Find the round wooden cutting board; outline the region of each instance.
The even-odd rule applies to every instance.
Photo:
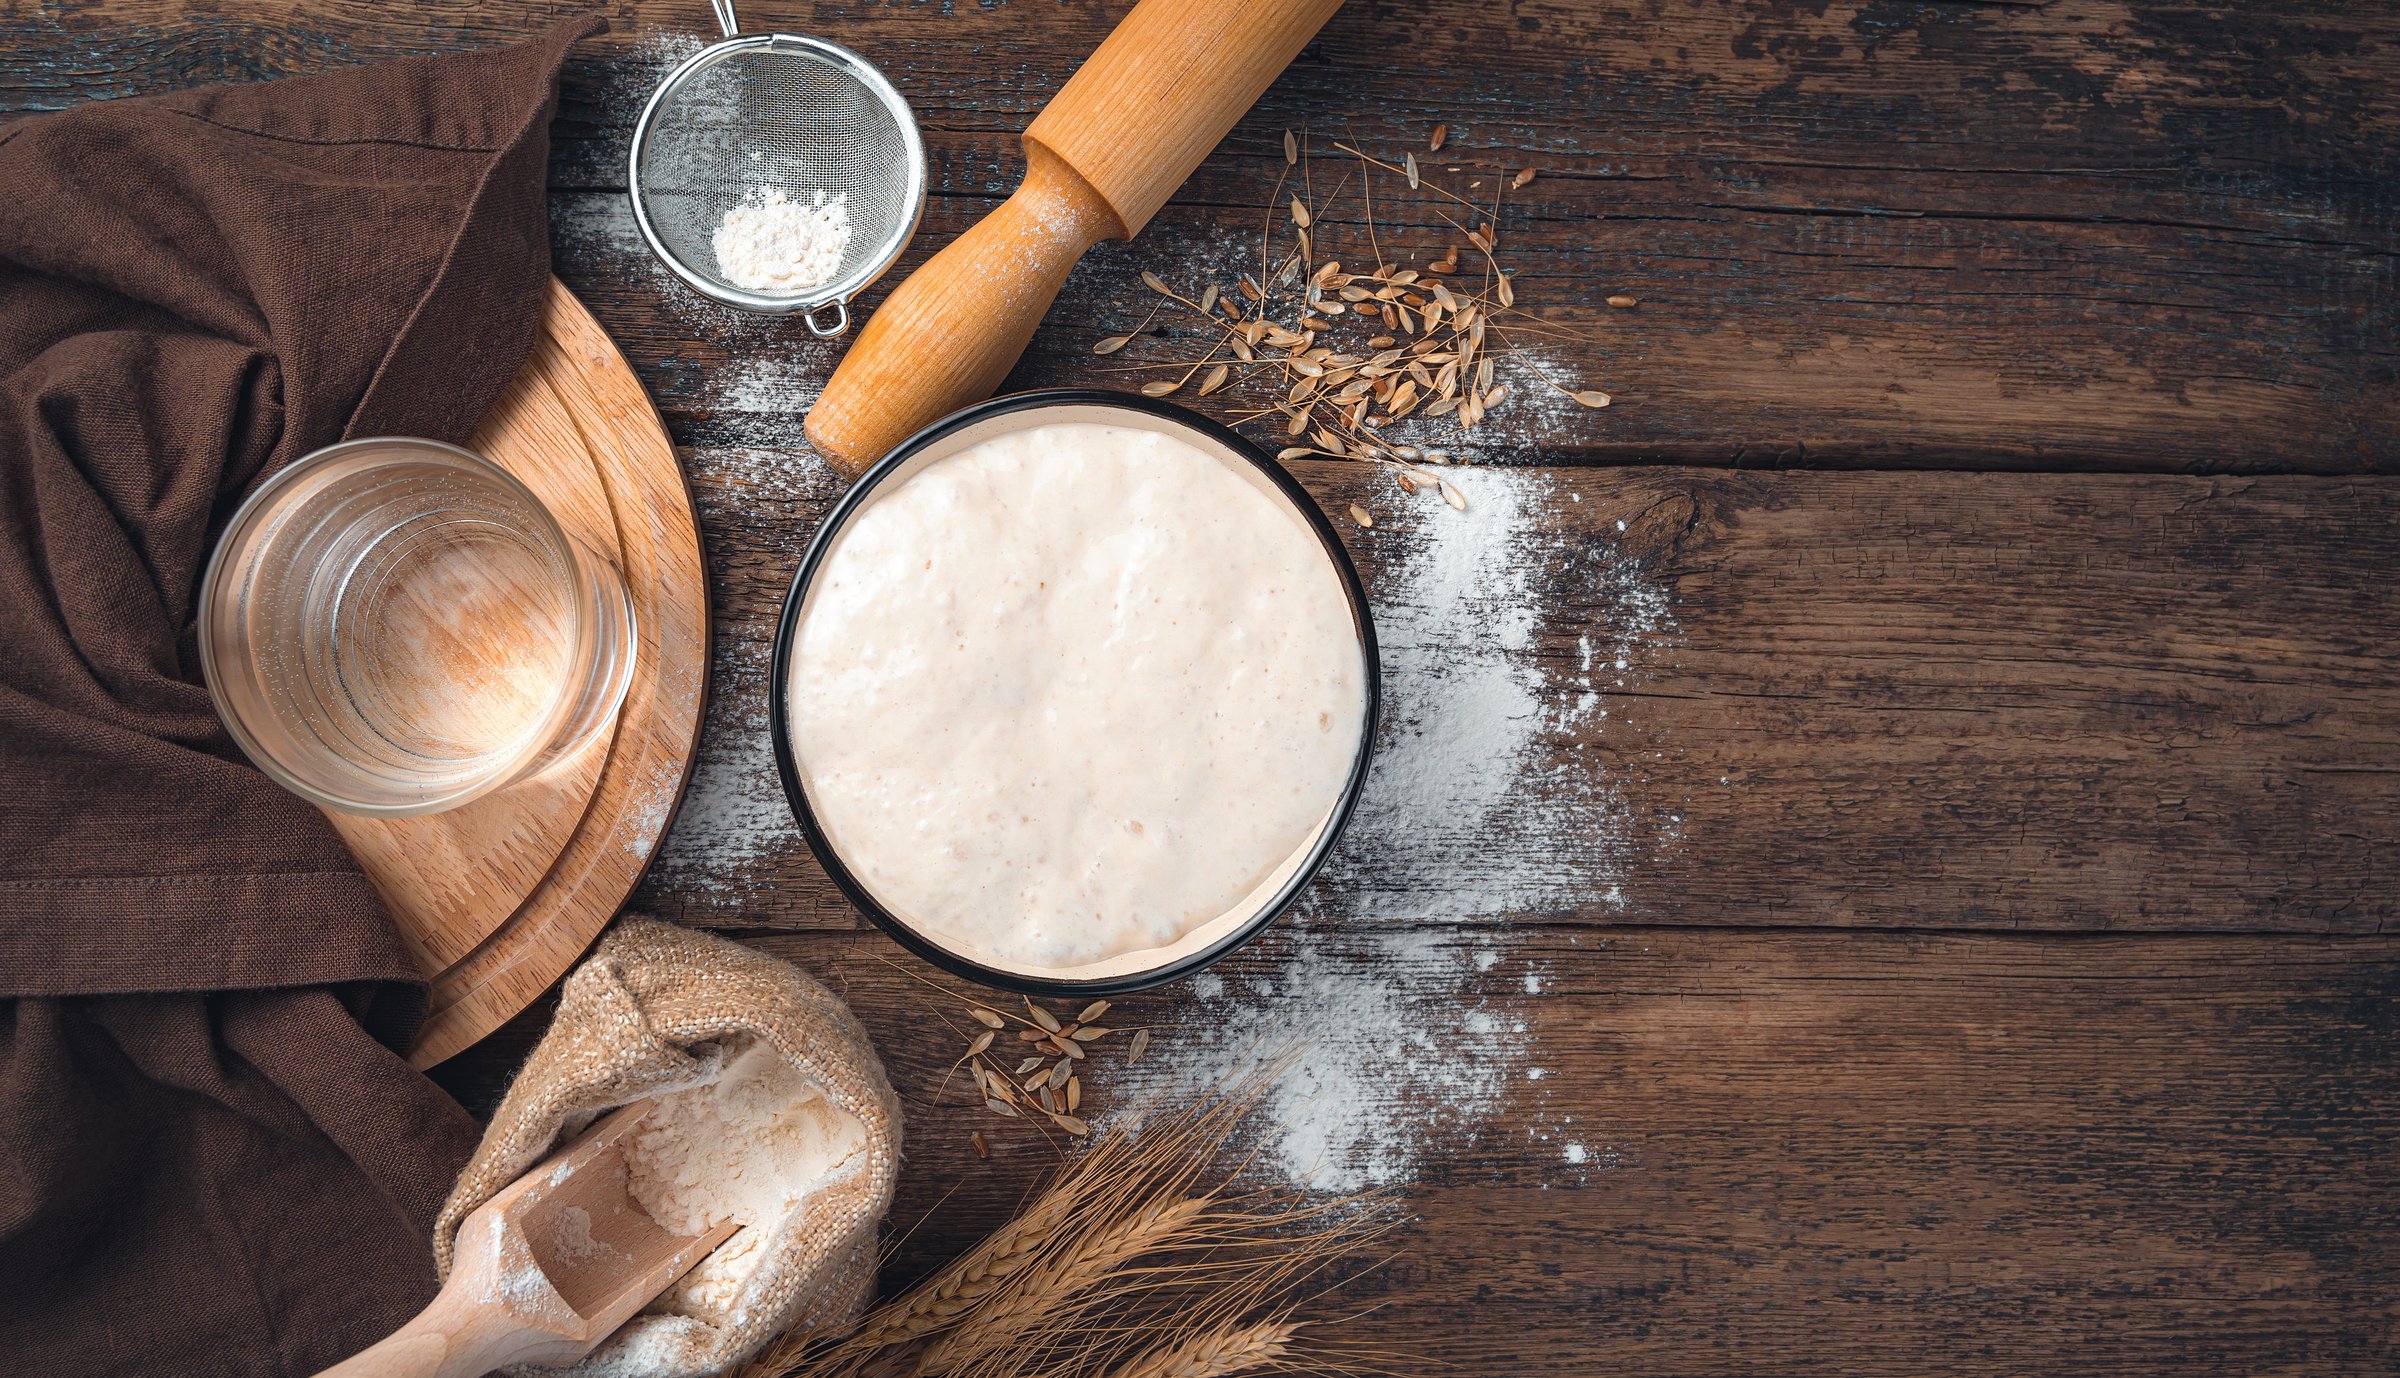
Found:
[[[422,818],[388,819],[329,814],[385,899],[431,988],[429,1015],[408,1058],[422,1069],[460,1052],[525,1007],[577,960],[621,907],[659,846],[688,778],[704,700],[709,628],[704,568],[692,502],[668,434],[630,367],[582,304],[553,280],[534,350],[468,446],[514,473],[538,493],[570,531],[619,562],[635,609],[636,656],[630,688],[613,728],[573,758],[463,808]]]

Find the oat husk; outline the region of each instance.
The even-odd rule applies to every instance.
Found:
[[[639,1315],[567,1373],[630,1378],[694,1378],[727,1370],[787,1328],[802,1333],[844,1327],[868,1301],[874,1281],[876,1230],[892,1198],[900,1148],[900,1108],[864,1030],[837,997],[784,961],[721,938],[657,921],[631,916],[614,927],[587,961],[567,978],[554,1022],[512,1084],[435,1225],[436,1268],[447,1279],[456,1232],[466,1215],[608,1109],[649,1096],[708,1083],[721,1073],[728,1043],[762,1041],[822,1088],[828,1104],[855,1117],[865,1129],[864,1145],[787,1219],[772,1224],[763,1257],[725,1313],[714,1319],[674,1313]]]
[[[1338,141],[1331,148],[1355,162],[1327,192],[1319,192],[1307,141],[1285,132],[1285,160],[1264,212],[1257,265],[1226,290],[1205,282],[1195,298],[1154,271],[1140,276],[1157,301],[1134,329],[1096,342],[1095,355],[1123,355],[1104,372],[1161,375],[1135,385],[1147,397],[1191,394],[1219,398],[1219,418],[1233,424],[1261,422],[1278,426],[1288,440],[1277,459],[1328,458],[1382,466],[1403,495],[1435,494],[1453,510],[1469,507],[1463,489],[1433,469],[1461,459],[1399,438],[1402,427],[1421,434],[1426,421],[1455,425],[1462,444],[1511,393],[1492,374],[1502,359],[1544,389],[1594,411],[1613,405],[1609,392],[1562,381],[1556,351],[1569,342],[1598,345],[1597,336],[1519,305],[1520,278],[1497,257],[1505,195],[1523,191],[1541,175],[1533,166],[1477,177],[1455,192],[1408,150],[1394,163]],[[1377,217],[1377,175],[1401,181],[1413,210],[1399,219]],[[1136,345],[1169,307],[1161,358]],[[1426,143],[1429,156],[1446,145],[1448,126],[1436,125]],[[1371,530],[1373,511],[1353,503],[1352,523]],[[1612,307],[1632,307],[1636,300],[1620,293],[1606,299]],[[1346,251],[1329,251],[1328,236],[1349,238]],[[1357,206],[1343,219],[1345,192]]]

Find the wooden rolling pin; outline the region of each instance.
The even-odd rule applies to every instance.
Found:
[[[1141,228],[1334,12],[1341,0],[1142,0],[1025,131],[1025,180],[1009,200],[918,269],[875,311],[806,419],[810,440],[837,466],[855,474],[941,415],[991,395],[1007,375],[1081,254],[1105,237],[1129,238]]]

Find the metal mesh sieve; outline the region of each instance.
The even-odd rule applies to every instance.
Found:
[[[738,308],[765,313],[804,312],[811,331],[822,336],[840,335],[848,326],[847,300],[890,268],[913,233],[923,204],[926,176],[922,144],[908,105],[889,81],[857,54],[830,42],[785,34],[738,36],[730,0],[712,0],[727,38],[696,53],[671,71],[642,112],[631,147],[629,175],[636,220],[651,249],[684,282],[708,297]],[[815,287],[792,293],[759,292],[729,282],[719,267],[713,239],[727,211],[770,187],[799,202],[845,200],[851,234],[833,275]]]

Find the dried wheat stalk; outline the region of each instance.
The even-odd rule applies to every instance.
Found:
[[[1301,1325],[1288,1322],[1268,1322],[1212,1329],[1152,1350],[1110,1371],[1108,1378],[1207,1378],[1259,1368],[1286,1356]]]
[[[1022,1216],[1002,1228],[915,1293],[900,1308],[857,1335],[863,1345],[880,1347],[929,1334],[944,1328],[1022,1270],[1062,1231],[1077,1199],[1073,1193],[1054,1193],[1042,1199]]]
[[[1006,1345],[1034,1324],[1060,1319],[1063,1308],[1088,1309],[1087,1291],[1142,1256],[1192,1243],[1205,1232],[1211,1197],[1151,1202],[1131,1216],[1083,1240],[1077,1247],[1028,1270],[974,1314],[972,1325],[955,1329],[925,1356],[916,1372],[930,1378],[959,1373]]]
[[[1098,1139],[1017,1220],[901,1298],[874,1310],[846,1337],[787,1337],[743,1369],[743,1378],[1043,1378],[1226,1373],[1287,1361],[1300,1323],[1291,1315],[1295,1290],[1315,1271],[1378,1237],[1393,1221],[1372,1200],[1306,1204],[1293,1197],[1235,1191],[1225,1180],[1203,1180],[1214,1154],[1273,1082],[1264,1080]]]

